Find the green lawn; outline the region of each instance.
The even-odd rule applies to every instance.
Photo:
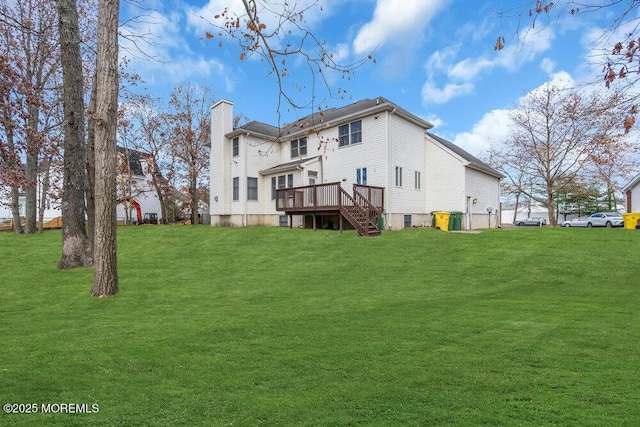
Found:
[[[640,231],[619,229],[515,229],[466,234],[420,229],[384,233],[382,237],[367,239],[348,233],[276,228],[221,229],[181,226],[119,227],[120,293],[113,298],[97,299],[90,297],[92,270],[56,271],[61,245],[60,231],[27,237],[0,232],[0,403],[37,404],[38,414],[0,414],[0,425],[108,426],[341,425],[513,425],[638,426],[640,417]],[[42,414],[42,404],[98,404],[98,414]]]

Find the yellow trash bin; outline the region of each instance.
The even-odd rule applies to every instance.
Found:
[[[445,231],[448,231],[449,227],[449,223],[450,213],[448,212],[436,212],[434,213],[435,217],[435,228],[438,229]]]
[[[640,213],[636,212],[634,213],[623,213],[624,224],[624,228],[627,229],[637,229],[640,224]]]

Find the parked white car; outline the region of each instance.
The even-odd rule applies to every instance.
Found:
[[[625,224],[621,213],[615,212],[601,212],[593,214],[587,218],[580,218],[564,221],[561,225],[564,227],[605,227],[609,228],[614,227],[621,227]]]

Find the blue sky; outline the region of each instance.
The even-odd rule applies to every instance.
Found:
[[[350,81],[331,79],[332,87],[347,90],[348,99],[324,101],[324,107],[337,107],[356,100],[382,96],[434,124],[434,132],[478,156],[488,148],[490,141],[499,139],[507,133],[507,113],[522,96],[549,81],[562,81],[574,84],[601,78],[602,65],[596,58],[593,42],[612,21],[610,10],[576,16],[566,15],[550,24],[543,19],[529,33],[516,35],[518,18],[507,11],[527,1],[503,0],[480,2],[466,0],[321,0],[322,9],[316,6],[305,15],[308,27],[345,63],[365,57],[372,51],[377,64],[370,62],[355,71]],[[250,119],[277,125],[277,86],[265,64],[253,58],[240,61],[237,45],[225,39],[222,48],[218,47],[219,38],[210,41],[205,38],[205,31],[217,32],[207,21],[228,6],[231,11],[239,7],[239,0],[211,0],[167,1],[147,0],[143,10],[128,3],[122,5],[122,22],[133,16],[140,16],[135,22],[126,23],[122,29],[124,33],[152,35],[151,42],[141,44],[147,55],[159,59],[153,61],[136,54],[131,64],[145,81],[148,93],[164,96],[179,82],[208,83],[217,98],[233,101],[236,114],[241,113]],[[309,80],[302,67],[291,66],[291,75],[286,84],[309,85]],[[309,113],[282,109],[282,121],[289,122]],[[507,47],[497,53],[493,48],[498,35],[505,35]],[[125,40],[123,55],[131,56]],[[499,17],[500,11],[512,16]]]

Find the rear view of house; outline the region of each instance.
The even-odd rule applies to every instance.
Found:
[[[212,106],[210,207],[212,226],[284,225],[332,228],[353,227],[363,234],[376,234],[374,228],[397,229],[431,224],[431,211],[459,211],[463,213],[462,228],[482,228],[496,225],[495,216],[498,210],[500,173],[453,144],[431,133],[431,124],[383,98],[373,98],[314,114],[279,129],[263,123],[251,122],[233,129],[233,104],[225,99]]]

